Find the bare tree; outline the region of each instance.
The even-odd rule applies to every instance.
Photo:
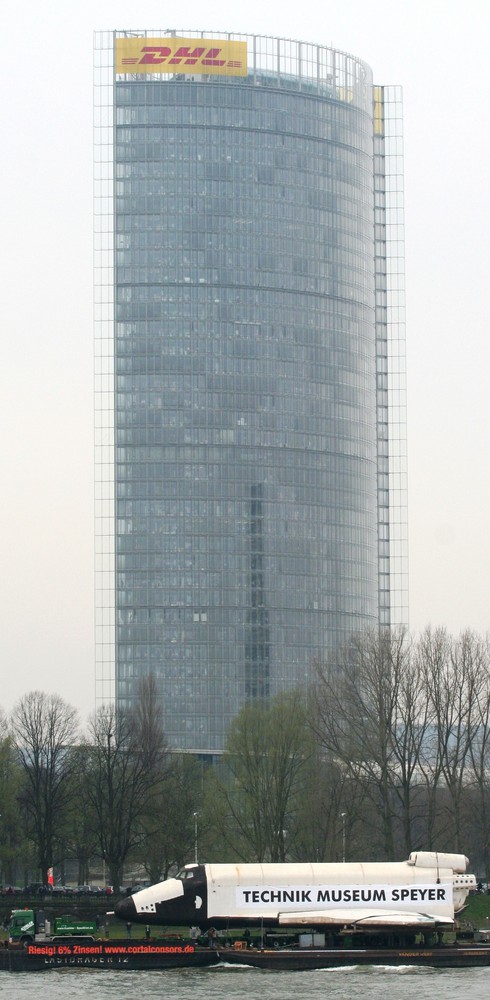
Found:
[[[421,768],[431,792],[429,801],[433,819],[439,814],[438,840],[450,842],[455,850],[463,850],[465,836],[464,823],[466,798],[472,770],[474,776],[479,745],[483,748],[487,738],[482,739],[481,727],[486,716],[486,689],[488,685],[488,671],[481,641],[473,632],[465,631],[457,638],[450,636],[445,629],[432,630],[428,628],[421,637],[418,649],[424,675],[423,682],[432,717],[432,738],[428,743],[427,750],[421,762]],[[443,819],[435,806],[444,799],[447,803]]]
[[[421,679],[421,688],[427,704],[430,722],[420,755],[419,764],[419,778],[424,791],[425,807],[425,821],[424,838],[427,849],[431,850],[440,845],[438,824],[439,818],[438,802],[441,797],[442,769],[442,751],[433,699],[430,695],[431,689],[438,692],[438,682],[434,683],[433,679],[443,675],[450,659],[450,650],[451,640],[446,630],[427,628],[416,643],[414,653]]]
[[[392,735],[392,760],[395,766],[394,783],[395,800],[398,806],[404,853],[408,854],[417,844],[420,825],[425,815],[425,800],[420,783],[420,763],[432,724],[432,713],[423,682],[424,678],[420,663],[413,653],[412,647],[403,638],[404,646],[400,648],[400,634],[395,640],[396,655],[394,664],[393,681],[395,688],[395,715]]]
[[[152,805],[165,779],[166,746],[152,678],[144,680],[140,687],[140,698],[133,712],[117,712],[115,706],[101,707],[90,722],[90,744],[87,750],[89,777],[86,794],[95,818],[100,851],[108,865],[111,882],[116,890],[120,886],[124,864],[130,853],[141,845],[149,835],[148,820],[153,815]]]
[[[420,750],[429,722],[420,686],[418,669],[414,668],[407,633],[403,630],[390,632],[378,632],[354,638],[338,657],[319,668],[317,690],[317,730],[325,751],[349,776],[351,789],[357,788],[360,802],[365,796],[372,802],[372,819],[381,826],[384,855],[392,859],[398,851],[399,831],[401,827],[404,851],[411,849],[413,800]]]
[[[72,780],[74,764],[73,750],[78,734],[78,713],[58,696],[35,691],[23,697],[14,708],[12,715],[12,730],[16,745],[17,754],[23,773],[23,786],[21,796],[21,803],[27,822],[28,835],[35,845],[39,870],[44,880],[47,876],[47,869],[56,863],[63,841],[63,829],[72,800],[73,790]]]
[[[486,882],[490,880],[490,749],[490,642],[488,636],[484,639],[475,636],[473,653],[475,660],[475,668],[479,680],[473,704],[473,731],[469,749],[469,772],[468,779],[475,794],[470,797],[474,804],[472,825],[475,832],[475,840],[479,847],[478,853],[482,858]]]
[[[165,765],[168,749],[164,734],[163,723],[163,710],[154,674],[148,674],[140,679],[136,687],[136,699],[131,715],[131,725],[134,732],[134,739],[138,746],[142,762],[147,770],[160,774]]]

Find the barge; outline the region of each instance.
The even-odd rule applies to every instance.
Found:
[[[15,972],[31,972],[67,969],[93,969],[120,971],[208,968],[220,964],[271,971],[299,971],[342,968],[348,966],[408,966],[444,969],[484,967],[490,966],[490,945],[482,944],[441,945],[433,947],[417,946],[406,948],[288,948],[274,949],[248,948],[240,950],[228,947],[206,948],[185,943],[169,945],[157,942],[97,941],[92,942],[31,944],[25,947],[7,947],[0,950],[0,970]]]

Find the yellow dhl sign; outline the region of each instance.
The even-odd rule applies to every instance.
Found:
[[[116,39],[116,73],[133,74],[139,73],[168,74],[182,73],[191,74],[218,74],[230,76],[245,76],[247,72],[247,43],[242,41],[214,40],[195,38],[162,38],[133,37]]]

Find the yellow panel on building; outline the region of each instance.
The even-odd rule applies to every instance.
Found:
[[[243,41],[234,41],[215,39],[166,37],[162,38],[130,37],[116,39],[116,74],[217,74],[229,76],[245,76],[247,72],[247,43]]]

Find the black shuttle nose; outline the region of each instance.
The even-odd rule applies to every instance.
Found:
[[[136,908],[132,896],[130,896],[117,902],[114,909],[114,913],[117,918],[126,921],[134,921],[136,918]]]

